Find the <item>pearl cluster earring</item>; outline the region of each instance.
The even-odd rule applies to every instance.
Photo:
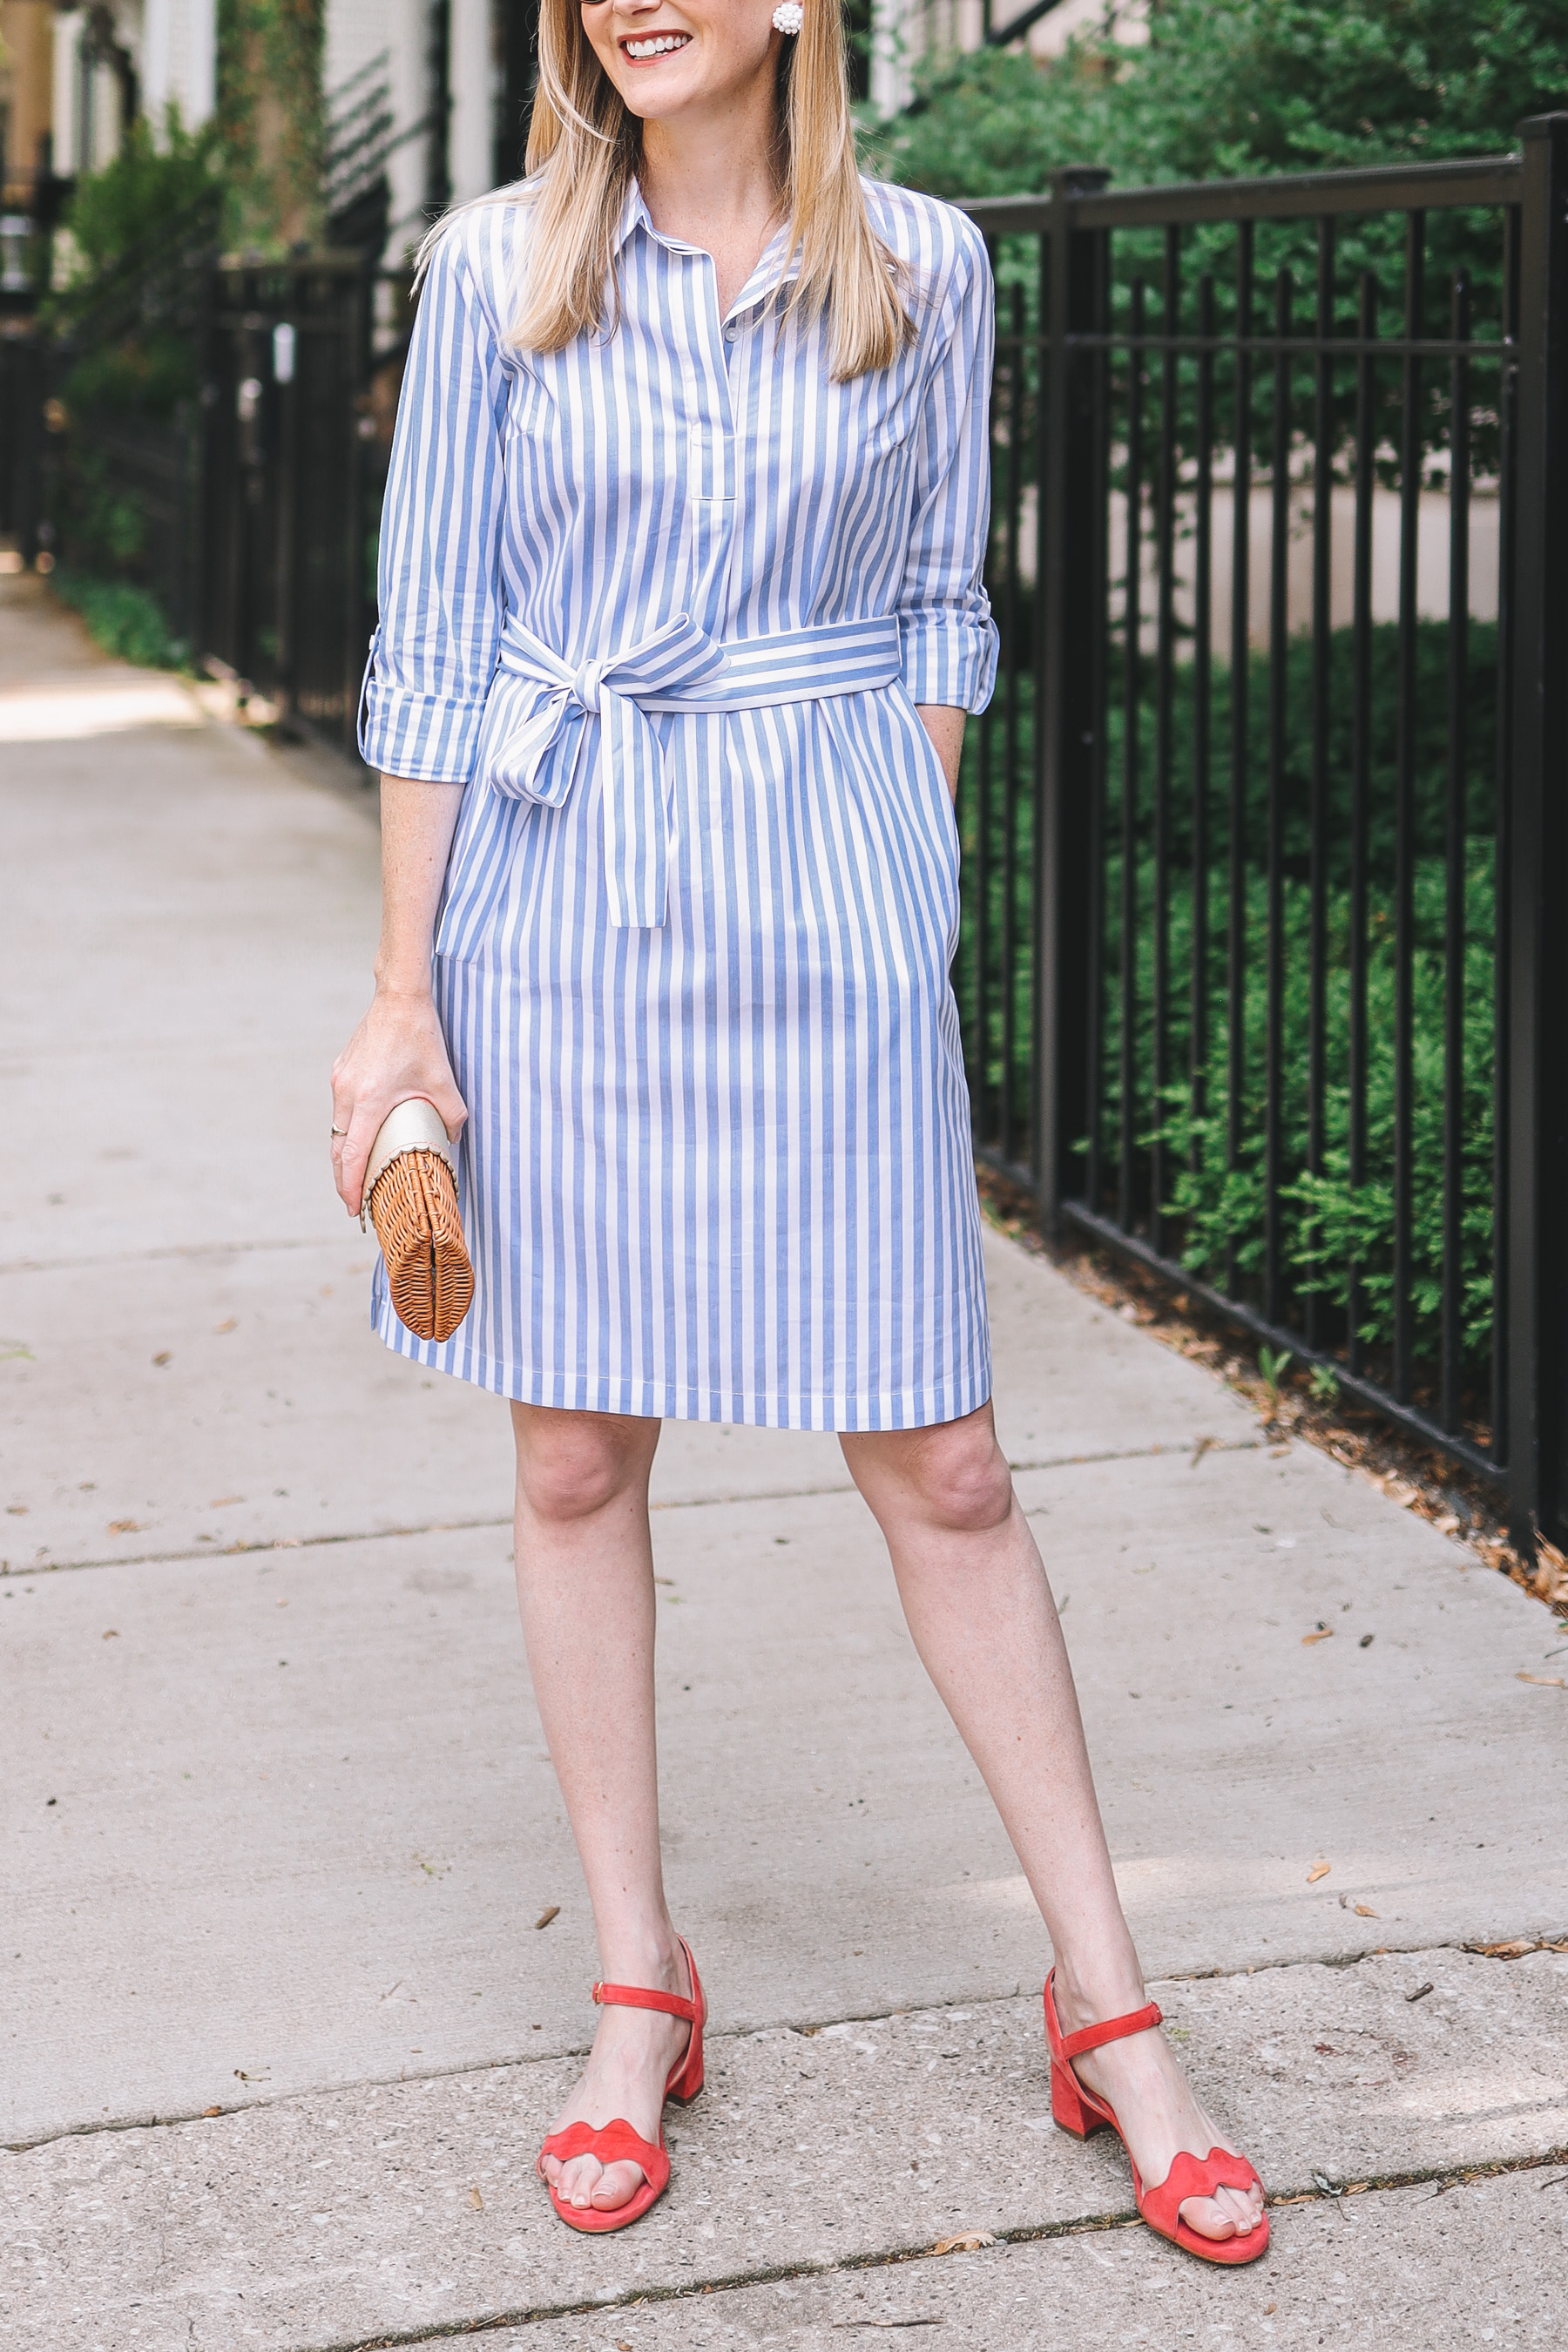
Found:
[[[801,30],[804,21],[804,10],[799,0],[782,0],[773,12],[772,23],[780,33],[788,36],[797,36]]]

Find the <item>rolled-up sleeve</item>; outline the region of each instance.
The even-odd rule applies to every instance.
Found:
[[[991,698],[996,670],[997,638],[983,579],[989,525],[990,481],[988,414],[994,341],[992,271],[982,238],[964,223],[959,250],[944,292],[936,337],[938,352],[926,388],[920,424],[915,497],[909,556],[898,605],[903,680],[914,702],[981,711]]]
[[[372,644],[361,708],[360,751],[367,764],[389,773],[430,782],[466,782],[472,769],[496,657],[501,618],[498,553],[504,503],[504,425],[508,384],[499,336],[466,251],[462,227],[455,227],[436,249],[419,301],[396,419],[382,523],[378,568],[379,625]]]

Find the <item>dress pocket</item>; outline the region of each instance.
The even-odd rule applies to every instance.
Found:
[[[945,770],[906,685],[900,677],[889,690],[895,706],[905,722],[910,757],[926,781],[926,806],[945,861],[948,887],[949,930],[948,940],[949,961],[956,950],[961,910],[960,883],[961,845],[954,796],[949,787]]]

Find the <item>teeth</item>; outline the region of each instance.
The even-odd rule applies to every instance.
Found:
[[[625,44],[627,55],[636,58],[647,58],[668,52],[687,45],[690,37],[685,35],[652,37],[642,40],[629,40]]]

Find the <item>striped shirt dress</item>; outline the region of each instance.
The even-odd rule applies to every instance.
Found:
[[[435,939],[435,998],[469,1118],[460,1139],[460,1194],[478,1286],[469,1316],[447,1342],[423,1342],[398,1322],[378,1265],[372,1320],[402,1355],[539,1406],[844,1432],[917,1427],[967,1414],[990,1395],[989,1344],[966,1084],[949,969],[958,929],[958,838],[948,788],[915,704],[984,709],[995,676],[995,635],[980,575],[987,533],[992,288],[984,244],[961,214],[910,191],[867,183],[872,225],[907,266],[915,338],[889,368],[832,383],[826,321],[777,316],[788,256],[782,232],[724,315],[710,256],[655,229],[635,183],[617,231],[616,287],[604,330],[545,354],[509,343],[527,205],[498,200],[458,214],[437,246],[417,314],[393,448],[380,550],[380,611],[361,714],[363,756],[386,773],[465,787]]]

